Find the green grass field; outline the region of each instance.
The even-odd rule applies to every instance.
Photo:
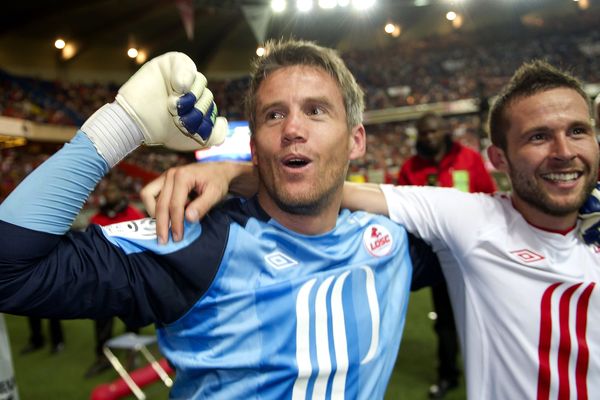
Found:
[[[21,356],[18,352],[28,343],[28,326],[26,318],[6,315],[6,322],[8,327],[13,355],[16,379],[21,400],[81,400],[88,399],[93,388],[99,384],[111,381],[117,377],[116,372],[110,370],[92,379],[84,379],[83,375],[94,359],[93,348],[93,322],[88,320],[63,321],[63,328],[66,340],[66,346],[63,352],[52,356],[47,349]],[[407,322],[396,367],[389,384],[386,399],[401,399],[410,400],[427,399],[427,389],[435,377],[435,346],[432,323],[426,316],[431,309],[430,293],[428,289],[412,294]],[[160,382],[144,389],[148,399],[165,399],[169,396],[167,390]],[[464,384],[451,393],[445,399],[452,400],[465,399]],[[116,333],[123,333],[123,325],[119,323],[115,328]],[[148,334],[153,333],[153,327],[147,327],[141,333]],[[43,332],[47,332],[46,320]],[[135,399],[132,395],[126,399]]]

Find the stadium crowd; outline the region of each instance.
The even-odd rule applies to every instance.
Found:
[[[510,40],[494,40],[487,43],[485,39],[464,35],[448,35],[409,43],[403,41],[384,48],[346,52],[342,56],[366,92],[367,110],[372,110],[473,98],[486,102],[524,60],[543,58],[560,67],[568,69],[586,83],[600,83],[600,28],[533,35],[526,40],[516,37]],[[95,109],[114,99],[118,85],[111,85],[50,81],[16,76],[0,70],[0,115],[46,123],[79,126]],[[412,122],[396,122],[368,126],[368,152],[362,159],[352,162],[349,180],[395,183],[397,172],[404,161],[412,155],[415,133]],[[120,179],[123,187],[136,202],[136,194],[143,183],[165,169],[191,160],[191,155],[152,150],[137,151],[125,160],[123,169],[126,179]],[[48,157],[48,153],[24,152],[20,149],[0,149],[0,202],[28,172]],[[248,86],[248,77],[211,82],[210,86],[221,113],[230,120],[243,120],[242,97]],[[454,138],[480,151],[480,142],[482,121],[478,114],[449,118]]]

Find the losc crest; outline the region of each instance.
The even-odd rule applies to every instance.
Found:
[[[368,252],[373,256],[380,257],[389,254],[393,246],[393,239],[388,229],[381,225],[375,224],[367,227],[363,234],[363,242]]]

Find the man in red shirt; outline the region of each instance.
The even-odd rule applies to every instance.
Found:
[[[487,171],[482,158],[479,153],[452,140],[451,133],[446,129],[444,120],[436,114],[428,113],[419,118],[416,124],[417,132],[416,155],[408,159],[403,165],[399,173],[398,184],[403,185],[408,185],[453,187],[466,192],[478,192],[493,193],[496,189],[493,179]]]
[[[90,224],[95,224],[104,226],[127,221],[140,219],[145,217],[144,213],[133,206],[129,204],[127,197],[121,190],[117,183],[113,181],[109,181],[104,189],[100,207],[98,212],[90,218]],[[110,368],[111,365],[104,355],[103,350],[104,343],[112,337],[113,323],[113,318],[95,320],[95,337],[96,343],[95,347],[96,359],[86,372],[85,377],[90,378]],[[127,327],[127,331],[137,333],[138,329]]]
[[[145,214],[130,204],[127,198],[115,182],[109,181],[103,192],[103,199],[99,208],[99,212],[91,217],[90,223],[104,226],[117,223],[144,218],[145,218]]]
[[[487,171],[482,158],[480,154],[473,150],[453,141],[450,132],[445,125],[443,118],[433,113],[426,113],[416,121],[417,134],[416,149],[417,154],[406,161],[399,172],[398,185],[409,185],[453,187],[466,192],[478,192],[493,193],[496,189],[493,179]],[[458,385],[459,370],[457,366],[458,344],[453,315],[445,281],[432,287],[432,293],[434,308],[437,316],[434,328],[438,338],[438,382],[430,387],[429,398],[439,399],[444,398],[447,391],[454,388]]]

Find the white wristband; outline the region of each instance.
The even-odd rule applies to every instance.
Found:
[[[115,102],[105,105],[95,112],[83,125],[81,129],[90,139],[94,144],[99,154],[104,158],[111,168],[119,162],[126,156],[142,144],[144,137],[141,129],[124,109],[118,103]]]

